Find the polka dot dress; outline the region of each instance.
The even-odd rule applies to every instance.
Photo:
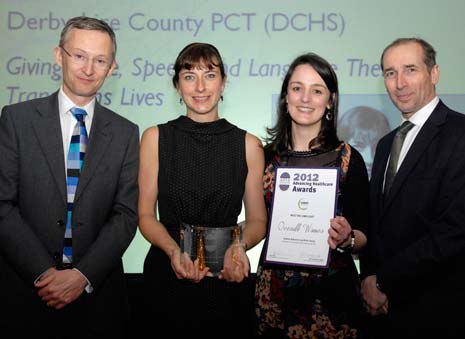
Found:
[[[227,227],[237,224],[237,219],[241,211],[247,173],[247,167],[245,151],[245,131],[222,119],[207,123],[197,123],[184,115],[159,127],[159,145],[158,210],[160,220],[174,239],[179,242],[179,226],[181,222],[208,227]],[[234,324],[236,333],[248,333],[252,309],[248,303],[254,288],[248,280],[240,284],[225,282],[216,278],[207,278],[196,284],[191,282],[177,279],[172,270],[169,258],[159,249],[152,246],[145,261],[144,268],[144,276],[147,283],[147,296],[152,309],[168,328],[173,328],[184,333],[205,335],[205,321],[208,321],[208,326],[224,330]],[[180,306],[184,312],[189,317],[179,317]]]

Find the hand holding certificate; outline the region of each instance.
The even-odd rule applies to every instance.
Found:
[[[265,262],[292,265],[327,267],[329,251],[328,236],[328,230],[331,218],[335,216],[338,186],[339,168],[312,168],[278,167],[276,171],[276,177],[265,260]]]

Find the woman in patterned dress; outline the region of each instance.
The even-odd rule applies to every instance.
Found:
[[[276,166],[318,167],[340,167],[339,186],[337,194],[337,216],[328,221],[328,241],[330,248],[329,264],[327,268],[281,265],[266,263],[264,259],[267,243],[263,249],[257,272],[255,296],[258,335],[267,338],[363,338],[362,326],[364,313],[359,292],[360,282],[353,256],[367,244],[364,230],[367,225],[368,179],[366,167],[360,152],[337,138],[336,127],[339,94],[336,74],[328,62],[314,53],[309,53],[297,57],[290,66],[283,82],[278,105],[278,120],[275,126],[269,129],[265,149],[264,195],[269,213],[273,194]]]

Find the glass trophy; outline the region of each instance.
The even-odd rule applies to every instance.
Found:
[[[199,267],[201,270],[208,267],[213,276],[218,276],[223,268],[224,255],[229,246],[236,242],[239,244],[241,240],[242,230],[240,226],[236,225],[228,227],[206,227],[181,223],[180,230],[180,244],[181,252],[189,254],[192,261],[199,259]]]

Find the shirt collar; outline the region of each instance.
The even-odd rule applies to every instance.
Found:
[[[409,121],[418,126],[422,126],[426,121],[432,113],[435,108],[439,102],[439,99],[436,95],[430,102],[415,113],[410,117]],[[401,123],[407,120],[402,117],[401,119]]]
[[[73,102],[64,92],[62,87],[61,85],[58,95],[59,107],[60,115],[66,116],[64,115],[69,114],[71,114],[70,109],[74,107],[78,107],[85,110],[87,113],[87,118],[86,116],[87,121],[92,121],[95,105],[95,97],[86,105],[82,107],[75,104]]]

